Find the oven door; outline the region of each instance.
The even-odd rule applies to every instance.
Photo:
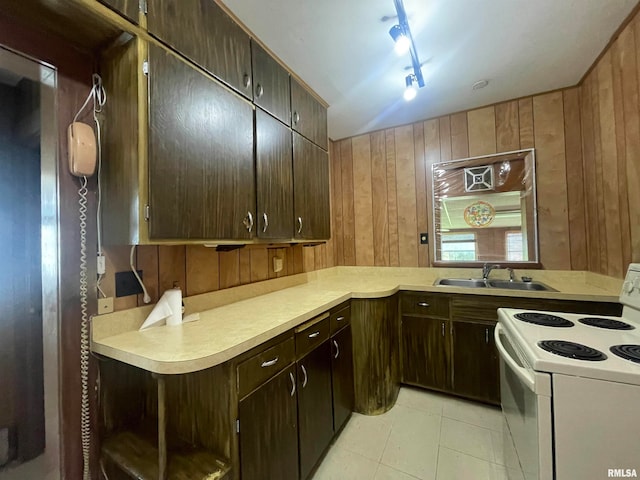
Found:
[[[537,372],[530,368],[508,337],[501,324],[497,324],[495,331],[495,342],[500,355],[500,375],[501,401],[504,418],[504,449],[508,466],[517,466],[513,463],[518,463],[526,480],[553,480],[553,449],[551,403],[551,378],[549,374]],[[509,452],[515,450],[516,461],[509,464]]]

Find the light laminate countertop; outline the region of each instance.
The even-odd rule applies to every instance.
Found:
[[[271,280],[206,294],[184,298],[186,313],[200,312],[200,320],[176,326],[163,326],[137,331],[152,308],[148,306],[95,317],[92,321],[92,350],[97,353],[158,374],[179,374],[193,372],[218,365],[295,327],[351,298],[379,298],[388,296],[402,290],[478,295],[503,296],[603,302],[617,302],[622,280],[587,272],[569,271],[525,270],[517,271],[517,275],[527,275],[554,288],[558,292],[542,292],[436,286],[432,285],[437,278],[479,278],[479,269],[407,268],[395,267],[335,267],[319,271]],[[499,278],[507,273],[493,271],[492,276]]]

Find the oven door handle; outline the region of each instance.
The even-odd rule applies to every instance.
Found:
[[[519,365],[509,354],[504,347],[500,338],[500,334],[504,331],[502,327],[499,323],[495,326],[494,335],[495,343],[500,355],[507,365],[532,392],[535,392],[535,378],[529,370]]]

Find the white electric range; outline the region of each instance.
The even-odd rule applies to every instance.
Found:
[[[634,478],[640,475],[640,264],[630,264],[619,300],[624,305],[622,317],[511,309],[499,309],[499,322],[495,331],[495,338],[500,356],[502,410],[505,418],[505,452],[515,450],[515,462],[510,466],[519,466],[526,480],[598,480],[617,477]]]

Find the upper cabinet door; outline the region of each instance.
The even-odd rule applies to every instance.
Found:
[[[253,148],[253,108],[249,103],[203,75],[175,56],[154,45],[149,45],[149,122],[148,137],[149,159],[150,239],[247,239],[252,238],[255,202]]]
[[[327,111],[325,107],[303,87],[295,80],[291,77],[291,100],[292,122],[292,128],[308,139],[325,150],[328,150],[327,125]]]
[[[254,103],[277,118],[285,124],[290,125],[291,119],[291,101],[289,75],[287,71],[261,47],[256,43],[252,41],[253,89]]]
[[[104,3],[111,7],[118,12],[134,23],[138,25],[139,4],[139,0],[100,0]]]
[[[259,238],[281,239],[292,237],[293,231],[291,220],[293,216],[292,141],[290,129],[283,124],[258,108],[256,112],[256,184],[257,206],[257,226],[256,231]]]
[[[294,132],[293,137],[294,205],[295,231],[295,238],[312,240],[329,239],[330,235],[329,170],[328,153]]]
[[[248,98],[252,98],[251,77],[251,63],[250,40],[248,34],[212,0],[149,0],[148,5],[148,15],[147,19],[149,32],[187,57],[192,61],[213,75],[225,82]]]

